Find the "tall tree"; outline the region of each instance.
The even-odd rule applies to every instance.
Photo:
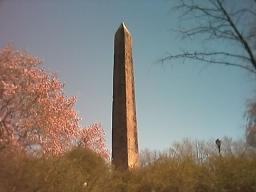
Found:
[[[54,74],[48,72],[40,66],[41,62],[38,58],[34,57],[23,51],[17,51],[10,47],[0,50],[0,148],[13,147],[27,151],[39,151],[45,154],[60,154],[70,149],[78,143],[84,143],[85,146],[95,150],[106,157],[107,151],[105,146],[104,133],[102,127],[96,124],[86,128],[82,128],[79,124],[79,118],[74,108],[76,100],[75,97],[68,97],[63,94],[63,85]],[[100,145],[97,143],[100,139]]]
[[[249,145],[255,147],[256,149],[256,102],[253,102],[248,105],[248,109],[247,114],[248,122],[246,126],[246,140]]]
[[[256,29],[255,25],[256,21],[256,0],[250,0],[239,1],[235,0],[207,0],[203,1],[199,0],[177,0],[178,2],[177,6],[175,6],[175,10],[178,10],[181,14],[180,18],[181,26],[177,31],[182,34],[182,38],[187,38],[201,40],[207,45],[198,47],[198,50],[189,50],[189,49],[175,55],[169,55],[161,60],[163,61],[174,61],[181,60],[184,62],[187,60],[193,60],[202,63],[216,65],[222,65],[235,67],[246,70],[255,74],[256,72],[256,57],[255,53],[256,43]],[[246,137],[248,144],[256,146],[256,131],[255,133],[256,106],[254,102],[249,106],[248,115],[249,122],[246,128]]]

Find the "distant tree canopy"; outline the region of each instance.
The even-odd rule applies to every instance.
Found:
[[[132,192],[170,192],[174,191],[191,192],[215,192],[219,191],[238,192],[256,192],[256,184],[255,180],[256,174],[256,151],[246,146],[244,142],[234,141],[228,138],[220,138],[223,142],[223,148],[220,156],[216,147],[214,141],[192,141],[187,139],[172,146],[168,151],[162,152],[152,152],[147,150],[142,153],[142,167],[132,171],[121,171],[109,166],[104,160],[90,150],[85,150],[82,148],[76,148],[59,156],[33,158],[29,158],[15,154],[4,154],[0,152],[0,186],[1,192],[60,192],[119,192],[127,191]]]
[[[40,67],[41,62],[38,58],[34,57],[23,51],[14,50],[11,46],[0,49],[0,150],[9,147],[19,149],[29,152],[39,152],[45,154],[59,154],[64,152],[79,144],[92,149],[101,154],[102,156],[107,157],[107,153],[103,129],[99,124],[95,124],[87,128],[82,128],[79,124],[79,118],[74,108],[76,100],[74,97],[68,97],[63,94],[63,85],[54,74],[48,72],[44,69]]]

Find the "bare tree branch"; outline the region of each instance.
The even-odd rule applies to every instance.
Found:
[[[205,51],[193,51],[195,52],[188,51],[174,55],[170,55],[161,59],[160,61],[164,62],[168,60],[182,59],[187,59],[200,61],[204,63],[232,66],[241,68],[251,72],[256,73],[256,59],[253,52],[253,47],[250,46],[250,42],[254,42],[256,35],[255,31],[250,32],[251,26],[248,26],[248,30],[244,30],[243,26],[240,19],[242,17],[247,18],[256,16],[256,11],[251,7],[242,7],[232,11],[226,8],[230,2],[223,0],[210,0],[206,1],[188,0],[179,0],[180,4],[174,8],[182,11],[181,15],[184,19],[180,21],[187,23],[187,28],[178,30],[182,37],[183,38],[187,38],[198,37],[207,41],[220,40],[220,43],[234,43],[240,51],[240,53],[236,51],[228,50],[224,50],[217,47],[211,50]],[[191,26],[186,18],[192,19],[196,22],[195,26]]]
[[[207,53],[194,52],[194,53],[185,52],[185,53],[174,55],[170,55],[166,57],[161,59],[160,62],[162,62],[162,63],[168,60],[179,59],[188,59],[200,61],[206,63],[222,65],[237,67],[248,71],[251,72],[256,73],[256,70],[251,68],[250,66],[246,66],[238,63],[234,63],[222,60],[218,60],[210,58],[209,56],[214,56],[219,55],[226,56],[235,57],[240,59],[249,60],[249,58],[242,56],[238,55],[234,55],[227,53],[223,52]]]
[[[161,59],[160,62],[179,60],[183,60],[184,63],[186,60],[199,61],[194,63],[199,63],[229,66],[239,68],[256,74],[256,29],[255,25],[256,19],[256,0],[250,0],[251,3],[240,1],[236,6],[233,1],[221,0],[207,0],[203,1],[197,0],[179,0],[180,4],[175,8],[182,12],[181,14],[182,20],[180,20],[182,24],[185,24],[185,28],[181,30],[177,30],[182,36],[182,38],[188,38],[192,39],[196,37],[209,43],[209,49],[205,50],[199,48],[197,51],[186,51],[173,55],[169,55]],[[246,140],[248,145],[256,147],[256,102],[254,101],[249,107],[247,112],[248,122],[246,129]],[[216,46],[216,41],[220,44]]]
[[[225,8],[223,6],[220,0],[216,0],[221,10],[227,19],[228,22],[232,28],[235,32],[239,39],[242,45],[243,45],[249,56],[251,61],[251,63],[256,70],[256,61],[253,55],[252,50],[248,43],[240,32],[237,27],[234,23],[230,16],[227,12]]]

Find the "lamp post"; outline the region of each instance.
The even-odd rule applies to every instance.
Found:
[[[220,139],[216,139],[215,143],[216,143],[218,150],[220,156],[221,146],[221,140]]]

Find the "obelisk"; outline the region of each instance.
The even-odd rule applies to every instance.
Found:
[[[123,22],[118,29],[115,35],[114,46],[114,63],[113,86],[113,94],[112,117],[112,163],[116,168],[125,170],[126,169],[135,168],[139,166],[138,142],[137,133],[136,105],[135,102],[134,74],[133,66],[132,47],[132,38],[130,33]]]

